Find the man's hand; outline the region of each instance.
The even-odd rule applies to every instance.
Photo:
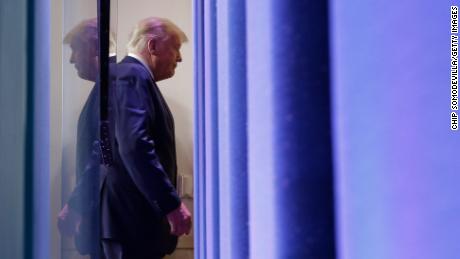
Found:
[[[167,215],[167,218],[171,226],[171,232],[173,235],[180,236],[184,234],[189,234],[191,229],[192,220],[191,219],[191,214],[183,202],[181,204],[178,208],[171,212]]]
[[[79,226],[81,222],[81,216],[76,212],[69,207],[67,203],[65,205],[58,215],[58,223],[57,221],[58,228],[61,234],[62,235],[67,236],[71,236],[75,235],[78,231]]]

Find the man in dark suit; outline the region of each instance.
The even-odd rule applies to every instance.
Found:
[[[109,259],[151,259],[160,258],[173,252],[177,244],[177,237],[189,233],[191,226],[191,214],[178,196],[175,187],[177,171],[173,117],[156,83],[173,76],[177,63],[181,61],[180,46],[187,39],[184,33],[175,25],[166,19],[152,17],[141,21],[133,31],[128,47],[128,55],[116,67],[116,79],[111,88],[111,111],[109,115],[111,123],[113,157],[114,163],[108,172],[102,188],[101,204],[102,214],[102,244],[104,256]]]
[[[77,127],[76,154],[76,185],[66,203],[58,216],[58,226],[61,234],[75,237],[75,244],[78,251],[83,255],[90,254],[93,259],[99,258],[99,190],[100,168],[97,141],[99,138],[99,108],[100,92],[98,80],[99,74],[98,31],[96,18],[92,18],[81,22],[70,31],[64,38],[64,43],[70,45],[71,51],[70,63],[74,65],[79,77],[85,80],[90,81],[95,83],[91,90],[79,116]],[[110,62],[115,63],[116,59],[114,52],[115,48],[115,43],[112,36],[110,39]]]

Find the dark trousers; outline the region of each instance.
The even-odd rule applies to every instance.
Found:
[[[102,249],[102,259],[162,259],[164,255],[152,254],[139,254],[132,251],[130,251],[119,242],[115,240],[109,239],[104,239],[101,241]]]
[[[123,259],[123,250],[120,242],[113,240],[106,239],[101,241],[102,247],[102,259]]]

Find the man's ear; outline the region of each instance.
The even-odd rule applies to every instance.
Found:
[[[157,44],[155,39],[150,39],[147,43],[148,52],[151,54],[156,55],[157,53]]]

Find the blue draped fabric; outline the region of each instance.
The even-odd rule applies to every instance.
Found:
[[[197,237],[195,258],[335,258],[334,210],[333,195],[329,86],[328,11],[327,2],[322,3],[299,1],[210,1],[196,1],[195,12],[196,46],[196,98],[197,102],[196,151],[196,204],[198,210],[196,224]]]

